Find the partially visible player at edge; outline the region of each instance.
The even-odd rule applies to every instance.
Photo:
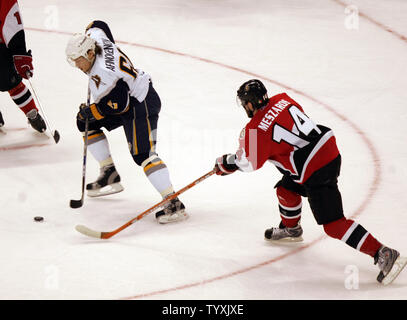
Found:
[[[85,133],[85,118],[89,120],[88,148],[100,166],[100,175],[96,181],[87,185],[88,196],[101,196],[119,192],[123,189],[109,149],[108,141],[102,127],[110,131],[119,127],[123,126],[131,155],[136,164],[142,167],[147,178],[164,199],[175,192],[170,179],[168,168],[156,152],[156,133],[159,114],[161,107],[161,101],[153,86],[150,76],[140,69],[135,69],[130,60],[117,46],[108,25],[101,21],[94,21],[86,28],[86,34],[75,34],[68,42],[66,52],[68,61],[88,75],[93,102],[90,106],[82,104],[77,116],[77,125],[80,132]],[[156,218],[159,223],[166,223],[183,220],[187,217],[184,204],[177,198],[168,202],[164,209],[156,212]]]
[[[317,223],[323,227],[328,236],[341,240],[351,247],[373,257],[380,270],[377,280],[386,284],[390,283],[396,277],[406,264],[406,259],[401,257],[398,251],[385,246],[373,237],[366,229],[356,222],[344,216],[341,195],[337,184],[341,163],[341,156],[336,144],[335,136],[330,128],[316,124],[304,112],[303,108],[285,93],[278,94],[269,98],[265,87],[261,81],[253,79],[242,84],[237,93],[238,104],[242,106],[251,120],[242,131],[239,139],[240,147],[235,154],[226,154],[216,160],[215,168],[218,175],[227,175],[239,170],[247,173],[260,169],[267,160],[271,161],[283,175],[282,179],[275,185],[281,220],[280,226],[265,230],[265,239],[273,242],[292,241],[302,241],[303,230],[300,224],[302,201],[301,196],[308,197],[309,204]]]
[[[17,0],[0,0],[0,91],[4,92],[8,92],[14,102],[27,117],[28,121],[35,130],[43,133],[46,129],[46,125],[39,113],[29,89],[22,83],[22,78],[26,79],[33,76],[33,67],[31,54],[31,50],[26,50],[25,36],[22,19]],[[0,112],[0,127],[4,125],[4,120]]]

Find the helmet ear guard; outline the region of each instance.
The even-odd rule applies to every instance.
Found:
[[[247,106],[248,102],[250,102],[254,109],[259,109],[268,104],[268,99],[267,90],[261,81],[256,79],[252,79],[247,81],[241,85],[237,92],[237,96],[236,100],[238,105],[242,106],[245,110],[249,118],[253,117],[253,110],[248,109]]]
[[[85,59],[89,60],[88,56],[88,52],[91,50],[95,51],[96,47],[96,41],[88,36],[80,33],[77,33],[72,36],[68,42],[65,52],[66,53],[67,61],[73,66],[75,66],[75,60],[80,57],[84,57]]]

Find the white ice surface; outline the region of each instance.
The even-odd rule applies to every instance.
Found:
[[[407,299],[407,272],[402,273],[392,286],[384,287],[375,282],[378,270],[370,257],[352,249],[341,242],[325,237],[322,227],[316,224],[305,199],[303,210],[304,242],[293,246],[273,246],[263,240],[264,229],[280,223],[274,187],[280,176],[271,163],[251,174],[237,173],[227,177],[213,176],[181,196],[191,218],[179,224],[158,225],[151,214],[109,240],[86,238],[74,230],[75,225],[83,224],[100,231],[110,231],[122,225],[159,201],[160,197],[130,157],[122,128],[109,133],[110,147],[125,189],[122,193],[99,199],[86,198],[84,206],[76,210],[69,208],[69,199],[80,199],[83,142],[74,121],[79,104],[86,100],[86,76],[66,63],[64,51],[70,33],[82,31],[94,19],[106,20],[120,45],[136,66],[151,74],[162,103],[158,134],[158,153],[167,164],[175,188],[179,189],[210,170],[216,157],[236,150],[239,132],[247,122],[244,112],[235,105],[235,93],[240,84],[256,75],[264,81],[271,94],[285,91],[300,103],[314,120],[333,128],[343,157],[340,185],[347,217],[354,217],[380,241],[407,256],[406,140],[407,60],[407,42],[362,17],[357,30],[345,29],[346,8],[337,1],[327,0],[192,1],[182,0],[105,1],[97,0],[82,1],[20,0],[20,5],[26,30],[27,42],[33,53],[35,70],[34,83],[48,118],[62,136],[58,145],[48,138],[45,146],[17,149],[9,148],[17,143],[44,144],[27,125],[24,115],[14,106],[7,93],[0,94],[0,109],[6,121],[6,135],[0,134],[0,299],[7,299],[274,299]],[[407,2],[399,0],[361,0],[352,2],[360,11],[400,34],[407,35]],[[98,164],[88,155],[87,181],[98,176]],[[348,288],[351,275],[358,276],[357,287]],[[39,215],[46,219],[43,223],[35,223],[32,218]]]

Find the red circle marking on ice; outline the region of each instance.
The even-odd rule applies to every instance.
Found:
[[[376,192],[381,178],[381,174],[380,159],[376,150],[373,144],[362,130],[354,123],[345,116],[341,114],[332,107],[306,93],[264,76],[219,62],[190,55],[147,46],[141,46],[143,47],[169,53],[192,58],[208,63],[214,64],[225,68],[237,71],[262,80],[267,81],[303,96],[312,101],[321,105],[340,119],[345,122],[359,135],[370,151],[374,168],[374,177],[367,195],[359,206],[348,218],[354,218],[361,214],[366,208]],[[296,248],[286,253],[271,259],[228,273],[207,279],[161,290],[153,291],[123,298],[127,300],[132,299],[138,299],[180,290],[203,285],[228,278],[271,264],[293,255],[310,247],[328,237],[323,235],[306,244]],[[119,42],[130,45],[132,44],[128,42]],[[136,43],[132,45],[138,46]]]
[[[394,30],[388,26],[374,19],[363,12],[361,12],[358,7],[358,15],[363,18],[367,20],[373,24],[387,32],[391,33],[393,35],[401,40],[405,42],[407,42],[407,37],[400,33]],[[340,0],[331,0],[342,6],[346,8],[351,5],[353,5],[350,3],[345,3],[344,1]]]
[[[381,179],[381,172],[380,159],[376,150],[373,144],[363,131],[354,123],[345,116],[341,114],[332,107],[308,94],[277,81],[261,75],[236,67],[212,60],[180,52],[142,44],[124,41],[115,41],[122,44],[158,51],[165,53],[189,58],[239,72],[257,78],[267,81],[304,97],[321,105],[340,119],[345,122],[357,133],[367,146],[371,154],[374,171],[373,179],[371,186],[367,195],[357,209],[351,214],[350,218],[354,218],[361,214],[366,208],[369,202],[373,197],[377,190]],[[165,289],[142,293],[121,299],[135,299],[144,298],[199,286],[226,279],[273,263],[295,254],[314,245],[316,243],[326,238],[326,235],[322,235],[309,243],[296,248],[272,259],[267,260],[260,263],[228,273],[214,277]],[[396,36],[401,40],[407,42],[407,38],[381,23],[364,14],[359,12],[360,16],[368,20],[379,27]],[[32,28],[25,28],[33,31],[53,33],[67,35],[73,35],[69,32]],[[337,3],[346,6],[346,4],[339,0],[332,0]]]

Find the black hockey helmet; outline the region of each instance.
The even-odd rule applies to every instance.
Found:
[[[253,118],[253,112],[245,107],[249,101],[255,109],[259,109],[268,104],[268,99],[267,90],[261,81],[256,79],[252,79],[247,81],[241,85],[237,92],[237,103],[245,109],[247,114],[249,118]]]

